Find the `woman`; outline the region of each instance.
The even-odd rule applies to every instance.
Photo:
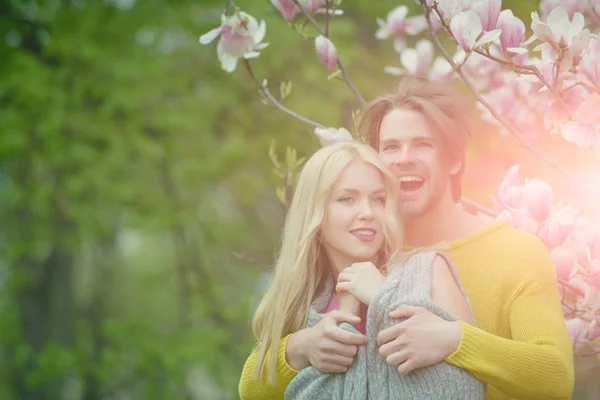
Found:
[[[383,399],[400,396],[410,398],[457,398],[482,399],[486,396],[483,384],[465,371],[443,362],[402,377],[379,356],[375,347],[377,333],[395,323],[386,314],[401,304],[421,305],[449,320],[460,318],[472,323],[470,308],[445,258],[435,252],[421,252],[398,257],[398,250],[402,245],[402,233],[397,215],[397,181],[381,162],[373,148],[353,142],[345,142],[322,148],[313,155],[303,168],[287,217],[280,251],[272,281],[254,316],[253,329],[258,342],[253,379],[258,383],[264,380],[263,371],[267,371],[267,382],[273,383],[279,342],[285,335],[316,324],[324,314],[339,308],[361,315],[361,322],[357,327],[341,324],[342,329],[366,333],[368,340],[366,347],[361,347],[351,367],[343,374],[324,374],[311,367],[304,368],[290,383],[284,397],[291,399]],[[240,397],[245,398],[266,398],[266,394],[251,390],[252,383],[244,379],[240,386]]]

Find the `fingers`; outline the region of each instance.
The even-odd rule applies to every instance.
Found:
[[[361,319],[357,316],[347,311],[337,310],[329,313],[325,318],[330,318],[334,323],[335,327],[344,322],[354,325],[360,323]]]
[[[397,369],[399,374],[403,375],[407,375],[418,367],[413,361],[409,359],[403,363],[399,365],[398,365]]]
[[[344,291],[351,292],[354,286],[351,282],[343,282],[341,281],[337,283],[336,288],[336,292]]]
[[[334,364],[326,363],[317,363],[312,365],[314,368],[323,373],[342,373],[347,371],[348,367],[343,365]]]
[[[388,317],[397,319],[402,318],[409,318],[420,312],[425,309],[421,307],[402,305],[397,308],[389,313],[388,312]]]
[[[398,337],[402,331],[403,328],[401,324],[397,324],[389,328],[380,331],[377,337],[377,342],[379,346],[382,346]]]
[[[347,267],[344,271],[344,272],[339,273],[338,278],[338,283],[341,282],[349,282],[353,280],[354,274],[350,272],[347,271],[348,268]]]
[[[397,367],[401,365],[406,362],[409,358],[408,353],[407,355],[404,351],[400,350],[391,354],[386,357],[385,358],[387,364],[393,367]]]
[[[328,337],[333,340],[344,345],[355,345],[353,346],[364,345],[367,341],[366,336],[364,335],[346,331],[340,328],[335,329],[337,330],[333,330],[329,333]]]

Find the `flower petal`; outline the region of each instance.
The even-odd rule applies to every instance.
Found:
[[[219,26],[219,27],[212,30],[199,37],[199,43],[205,45],[211,43],[214,39],[218,37],[221,32],[221,26]]]
[[[257,44],[261,43],[264,38],[266,34],[266,22],[263,20],[261,20],[259,27],[253,38],[255,43],[256,44]]]

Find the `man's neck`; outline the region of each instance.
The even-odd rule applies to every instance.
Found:
[[[493,220],[482,216],[476,216],[466,212],[450,199],[443,199],[432,210],[418,219],[406,222],[406,240],[408,245],[417,247],[422,246],[430,246],[442,243],[442,242],[449,243],[472,234],[493,222]]]

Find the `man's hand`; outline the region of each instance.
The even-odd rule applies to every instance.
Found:
[[[353,294],[357,298],[364,304],[369,305],[372,299],[379,291],[385,280],[385,278],[373,263],[369,262],[355,263],[343,270],[338,276],[338,282],[336,286],[336,291],[341,292],[346,291]]]
[[[421,307],[401,306],[388,314],[392,318],[408,318],[391,327],[381,331],[378,335],[379,354],[384,357],[389,365],[397,368],[398,372],[403,375],[407,374],[416,369],[436,364],[442,361],[458,348],[462,335],[462,328],[458,322],[447,321]]]
[[[306,328],[291,335],[287,342],[286,353],[286,358],[290,367],[296,370],[300,370],[311,365],[322,373],[345,372],[352,363],[357,352],[357,346],[366,344],[366,336],[342,330],[338,325],[344,322],[354,325],[360,322],[359,318],[348,312],[340,311],[333,311],[328,314],[312,328]]]

